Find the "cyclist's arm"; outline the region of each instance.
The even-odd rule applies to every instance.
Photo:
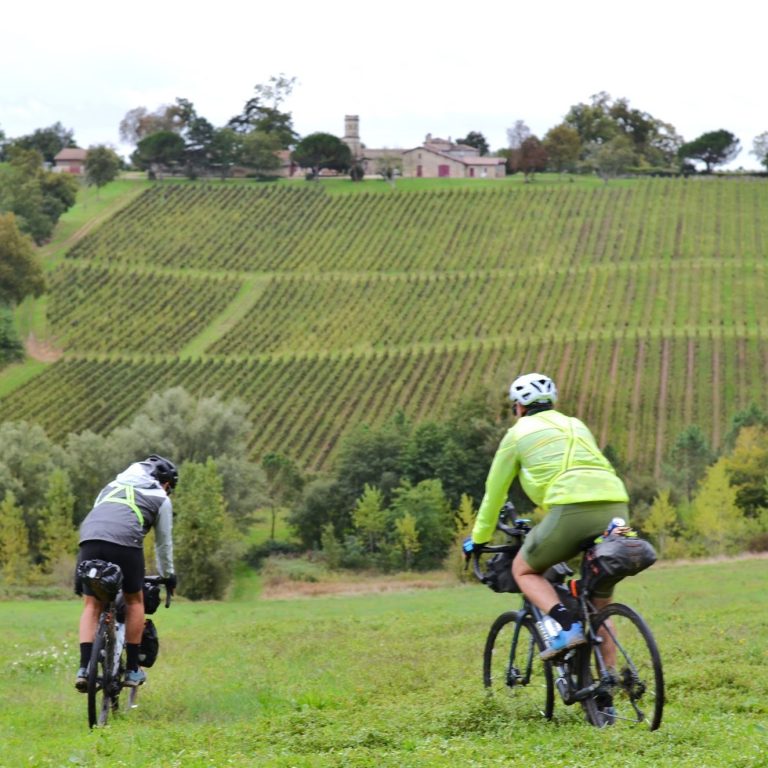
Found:
[[[500,509],[507,499],[510,486],[519,471],[519,462],[516,445],[516,440],[509,430],[502,440],[493,460],[486,480],[484,496],[478,512],[472,532],[472,539],[474,543],[478,544],[490,541],[496,528]]]
[[[161,576],[166,576],[175,572],[173,558],[173,548],[172,533],[173,517],[172,504],[170,499],[166,499],[159,509],[155,524],[155,550],[158,567]]]

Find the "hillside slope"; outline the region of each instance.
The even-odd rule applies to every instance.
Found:
[[[64,356],[0,401],[0,419],[26,419],[40,422],[54,438],[87,428],[105,432],[123,421],[154,391],[179,384],[194,392],[237,396],[248,402],[253,423],[252,452],[282,449],[313,470],[327,466],[343,431],[357,422],[380,423],[400,408],[415,418],[440,417],[459,396],[478,386],[501,391],[515,373],[541,368],[557,379],[565,407],[582,416],[637,469],[658,471],[673,438],[691,422],[702,426],[717,447],[734,412],[763,398],[768,358],[765,281],[768,231],[768,186],[762,181],[725,179],[640,181],[622,186],[455,189],[331,196],[312,186],[164,185],[147,192],[74,246],[52,274],[47,319]]]

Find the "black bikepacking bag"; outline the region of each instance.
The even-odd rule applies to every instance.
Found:
[[[151,667],[155,662],[159,652],[159,637],[154,622],[150,619],[145,619],[145,623],[142,635],[139,653],[139,662],[142,667]]]
[[[591,590],[609,584],[613,585],[625,577],[637,574],[651,566],[657,559],[656,553],[651,543],[634,535],[613,534],[605,537],[586,551],[582,574],[584,586]]]
[[[117,564],[97,559],[81,561],[77,567],[77,576],[81,583],[87,586],[96,598],[105,603],[113,601],[122,587],[123,579],[123,572]]]
[[[143,587],[143,594],[144,610],[145,614],[154,614],[157,610],[161,601],[161,592],[160,585],[147,582],[144,582]]]
[[[500,593],[520,593],[521,591],[514,578],[512,572],[512,562],[519,548],[515,548],[508,551],[503,551],[495,553],[489,560],[487,564],[487,570],[484,576],[483,583],[495,592]]]

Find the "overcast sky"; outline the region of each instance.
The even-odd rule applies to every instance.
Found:
[[[564,118],[569,108],[602,90],[674,126],[686,141],[722,127],[740,138],[742,151],[730,167],[759,168],[751,149],[754,137],[768,130],[768,110],[760,97],[766,65],[768,4],[743,0],[728,1],[650,0],[641,3],[613,0],[516,2],[512,0],[477,0],[467,3],[392,0],[375,4],[366,0],[303,0],[285,4],[224,0],[207,4],[162,0],[122,2],[75,0],[67,4],[38,0],[8,4],[3,11],[4,35],[0,47],[0,129],[12,138],[58,122],[73,130],[79,146],[107,143],[127,155],[132,148],[119,145],[118,124],[129,110],[142,105],[152,111],[181,97],[191,100],[199,113],[219,127],[240,111],[257,84],[281,73],[297,79],[293,94],[285,105],[300,136],[320,130],[343,136],[345,114],[359,114],[361,139],[369,147],[414,147],[428,134],[454,139],[479,130],[494,150],[506,146],[506,130],[521,119],[540,137]]]

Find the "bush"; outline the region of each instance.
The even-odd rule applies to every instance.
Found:
[[[274,555],[297,555],[305,549],[299,544],[285,541],[268,540],[261,543],[252,545],[247,551],[244,557],[245,562],[251,567],[256,569],[260,568],[265,560]]]

